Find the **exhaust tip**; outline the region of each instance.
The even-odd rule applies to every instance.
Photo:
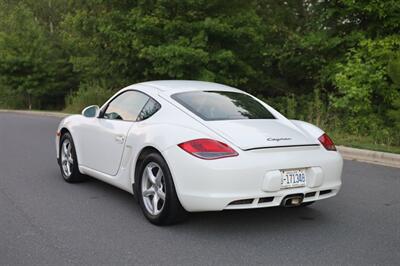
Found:
[[[289,195],[285,197],[282,201],[281,205],[285,207],[295,207],[301,205],[303,201],[304,195],[302,194],[292,194],[294,195]]]

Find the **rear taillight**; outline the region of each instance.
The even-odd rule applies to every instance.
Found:
[[[226,144],[215,140],[209,139],[197,139],[189,141],[177,145],[185,151],[193,155],[202,159],[210,160],[223,158],[227,157],[231,157],[238,156],[238,153]]]
[[[336,151],[336,149],[335,145],[328,135],[325,132],[323,135],[318,138],[318,139],[323,146],[324,146],[326,150],[332,151]]]

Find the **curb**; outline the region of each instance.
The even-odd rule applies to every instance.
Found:
[[[10,110],[0,109],[0,113],[5,113],[24,114],[41,116],[54,117],[63,118],[71,114],[64,113],[58,112],[52,112],[38,111],[34,111],[16,110]]]
[[[354,160],[369,163],[381,165],[398,168],[400,168],[400,154],[396,154],[384,152],[373,151],[347,147],[343,146],[337,146],[337,149],[343,157],[344,159],[349,160]]]
[[[344,159],[348,160],[352,160],[391,167],[400,168],[400,154],[395,154],[391,153],[360,149],[343,146],[337,146],[337,149]],[[62,118],[67,116],[71,114],[56,112],[33,111],[13,110],[4,110],[0,109],[0,113],[10,113],[25,114],[41,116],[55,117]]]

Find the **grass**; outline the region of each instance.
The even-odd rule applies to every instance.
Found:
[[[365,136],[357,136],[344,134],[340,133],[332,132],[330,134],[332,138],[336,145],[341,145],[349,147],[364,149],[384,152],[395,153],[400,154],[400,146],[396,146],[383,144],[374,143],[373,139],[371,137]]]

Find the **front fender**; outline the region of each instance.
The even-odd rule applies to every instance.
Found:
[[[64,129],[69,131],[72,136],[74,140],[74,143],[77,144],[77,140],[79,143],[78,134],[77,135],[76,132],[78,125],[82,123],[83,121],[81,120],[86,119],[81,115],[72,115],[67,117],[66,117],[62,120],[60,122],[57,129],[57,132],[55,140],[57,161],[58,159],[59,161],[59,151],[60,145],[61,131]],[[75,148],[78,160],[79,162],[80,153],[80,149],[79,145],[75,145]]]

